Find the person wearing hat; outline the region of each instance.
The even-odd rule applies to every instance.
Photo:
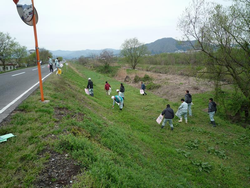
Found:
[[[176,116],[180,118],[181,119],[177,122],[182,122],[182,117],[183,115],[185,119],[185,123],[187,123],[187,116],[188,104],[183,100],[185,99],[181,99],[182,104],[179,106],[178,111],[176,115],[178,115]]]
[[[170,122],[169,123],[172,131],[173,129],[173,123],[172,119],[174,118],[174,113],[173,109],[171,109],[169,104],[167,104],[166,109],[163,110],[161,114],[164,115],[164,118],[161,128],[164,128],[166,122]]]
[[[112,96],[111,98],[113,101],[113,106],[112,106],[114,109],[115,101],[119,106],[120,110],[124,109],[123,108],[123,98],[121,96],[115,95],[116,96]]]
[[[92,96],[94,96],[93,91],[93,83],[91,79],[92,78],[88,78],[88,82],[87,89],[89,89],[89,94]]]
[[[215,102],[214,103],[213,98],[210,98],[209,101],[208,109],[208,113],[210,118],[211,124],[214,126],[212,127],[216,127],[215,120],[214,121],[214,116],[217,110],[216,106],[217,106]]]
[[[110,95],[111,91],[111,87],[109,83],[106,81],[105,88],[107,96],[108,95]]]

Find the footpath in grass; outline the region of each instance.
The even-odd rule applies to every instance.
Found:
[[[76,64],[71,65],[63,68],[63,74],[59,77],[54,74],[48,78],[44,84],[45,99],[50,100],[49,104],[40,102],[40,92],[36,91],[13,112],[8,121],[3,122],[0,128],[0,135],[12,133],[16,136],[1,144],[0,173],[0,184],[4,187],[53,187],[57,186],[88,187],[250,187],[250,134],[248,130],[215,117],[218,124],[216,128],[211,127],[207,113],[203,110],[207,107],[208,99],[212,94],[198,94],[193,96],[194,103],[193,110],[193,116],[189,118],[188,124],[178,122],[177,118],[174,119],[174,131],[171,131],[168,125],[162,130],[155,120],[168,103],[176,111],[180,104],[165,100],[149,92],[147,96],[139,95],[139,88],[134,88],[125,84],[125,107],[121,112],[117,104],[113,110],[111,96],[106,95],[104,88],[105,81],[109,82],[113,90],[111,95],[115,95],[115,90],[119,88],[120,82],[101,74],[88,70],[84,67]],[[67,158],[68,163],[75,167],[77,174],[72,173],[67,176],[75,176],[67,178],[60,176],[69,166],[53,166],[55,152]],[[94,81],[94,97],[88,96],[83,92],[89,77]],[[59,168],[59,171],[46,171],[49,163],[51,168]],[[44,177],[48,181],[42,181]]]

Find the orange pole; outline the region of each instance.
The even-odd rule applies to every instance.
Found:
[[[32,0],[32,4],[34,13],[33,20],[33,26],[34,30],[35,44],[36,53],[37,61],[38,70],[39,78],[40,87],[41,97],[41,101],[44,101],[43,89],[42,80],[41,69],[40,62],[40,58],[38,44],[37,36],[36,23],[35,9],[33,0]]]

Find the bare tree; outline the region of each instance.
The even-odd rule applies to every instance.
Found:
[[[100,62],[104,64],[105,67],[109,67],[110,63],[112,63],[114,58],[113,52],[108,50],[104,50],[100,53],[99,60]]]
[[[250,36],[250,5],[249,0],[234,0],[234,4],[229,8],[225,8],[220,5],[213,3],[208,3],[203,0],[193,0],[192,4],[184,12],[178,24],[178,26],[183,33],[186,39],[190,41],[194,39],[197,41],[196,45],[193,45],[193,49],[200,50],[207,56],[207,69],[214,77],[217,84],[215,84],[217,91],[221,90],[219,83],[220,79],[227,77],[234,84],[237,95],[243,97],[244,99],[235,103],[235,115],[240,113],[243,109],[245,111],[246,121],[248,118],[248,114],[250,106],[250,50],[249,46]]]
[[[78,59],[79,63],[83,65],[87,64],[89,61],[89,59],[83,56],[80,56]]]
[[[140,43],[138,39],[136,38],[131,38],[133,39],[128,39],[122,44],[121,49],[122,47],[121,54],[123,56],[124,56],[127,62],[130,63],[131,67],[134,69],[135,69],[137,65],[141,60],[144,55],[149,54],[147,47],[144,44]]]

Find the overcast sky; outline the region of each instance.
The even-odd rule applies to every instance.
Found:
[[[93,49],[98,50],[106,48],[120,49],[123,42],[127,39],[136,37],[141,43],[150,43],[162,38],[171,37],[177,39],[181,39],[182,35],[177,28],[177,23],[182,13],[192,0],[101,0],[34,0],[34,3],[39,17],[37,25],[38,42],[39,48],[44,48],[48,50],[78,50]],[[16,7],[12,0],[1,0],[0,9],[0,32],[7,33],[21,45],[31,49],[35,47],[33,27],[24,24],[17,12]],[[217,3],[228,5],[230,0],[216,0]]]

